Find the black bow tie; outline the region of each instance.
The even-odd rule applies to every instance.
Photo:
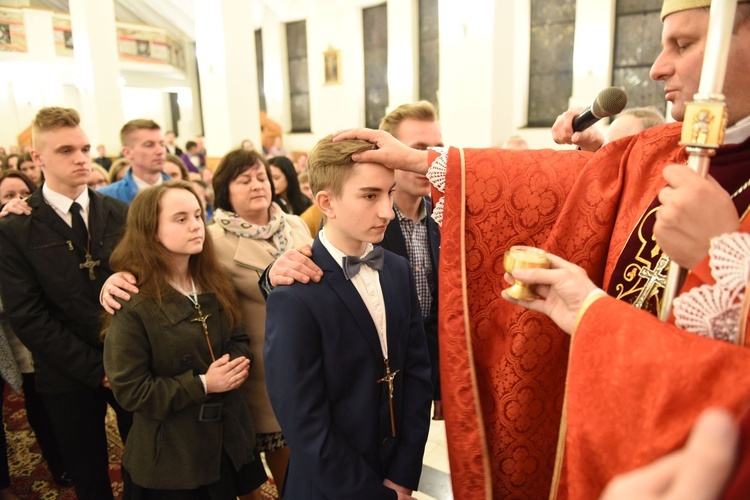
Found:
[[[347,256],[343,257],[343,268],[344,274],[347,280],[351,280],[359,271],[363,263],[371,268],[379,271],[383,269],[384,257],[383,248],[377,245],[372,251],[362,258],[354,256]]]

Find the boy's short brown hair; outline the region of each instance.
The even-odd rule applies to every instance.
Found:
[[[161,128],[155,121],[148,119],[136,119],[128,121],[121,129],[120,136],[122,146],[129,146],[128,142],[131,136],[135,131],[143,129],[152,130],[161,130]]]
[[[65,127],[76,127],[80,125],[80,116],[76,109],[59,107],[45,107],[38,112],[32,124],[32,143],[35,147],[39,147],[40,134],[50,131]]]
[[[437,110],[430,102],[424,100],[413,103],[408,103],[398,106],[385,116],[380,122],[379,129],[388,132],[395,137],[401,122],[407,119],[411,119],[420,121],[433,122],[437,121]]]
[[[333,196],[340,197],[343,185],[355,164],[352,159],[352,155],[366,151],[376,149],[375,145],[367,141],[361,140],[347,140],[336,142],[332,141],[333,135],[329,135],[318,142],[310,153],[308,159],[308,167],[310,187],[314,195],[323,190],[329,191]]]

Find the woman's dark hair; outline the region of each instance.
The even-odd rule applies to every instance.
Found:
[[[17,158],[16,166],[12,169],[16,169],[20,166],[21,160],[21,156],[18,154],[9,154],[5,159],[5,163],[4,161],[3,169],[6,170],[10,169],[9,164],[10,160],[14,158]]]
[[[284,197],[287,202],[286,208],[289,213],[296,215],[300,215],[313,203],[306,196],[302,194],[294,165],[290,159],[284,156],[277,156],[269,159],[269,164],[280,169],[287,181],[287,188]]]
[[[33,193],[38,187],[29,177],[18,170],[5,170],[0,173],[0,186],[4,180],[8,178],[17,178],[22,180],[28,188],[30,193]]]
[[[241,149],[235,149],[224,156],[221,160],[214,174],[212,182],[214,193],[214,207],[231,212],[236,212],[231,204],[229,192],[229,184],[240,175],[257,164],[261,164],[265,170],[270,184],[272,195],[274,192],[274,187],[268,163],[263,156],[254,150],[250,151]]]

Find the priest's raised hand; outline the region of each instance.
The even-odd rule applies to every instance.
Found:
[[[601,148],[604,143],[604,138],[598,127],[594,126],[581,131],[575,131],[573,128],[573,121],[576,116],[583,111],[583,107],[572,107],[558,116],[551,129],[552,138],[557,144],[566,145],[575,145],[586,151],[594,152]]]
[[[367,141],[374,145],[374,149],[353,155],[352,159],[358,163],[374,163],[381,164],[389,168],[425,174],[428,169],[428,152],[408,147],[393,137],[390,133],[380,130],[362,128],[342,131],[334,135],[333,142],[356,139]]]

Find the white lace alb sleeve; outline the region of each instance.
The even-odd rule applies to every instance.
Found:
[[[445,193],[445,184],[449,147],[430,147],[427,149],[436,151],[440,154],[432,163],[428,169],[426,176],[433,186],[440,192]],[[444,208],[444,196],[438,202],[433,209],[432,217],[439,226],[442,226],[443,212]]]
[[[741,306],[750,276],[750,235],[745,233],[728,233],[712,239],[709,252],[711,274],[717,283],[713,285],[702,285],[676,298],[674,302],[675,323],[678,327],[705,337],[737,344],[739,336]]]

